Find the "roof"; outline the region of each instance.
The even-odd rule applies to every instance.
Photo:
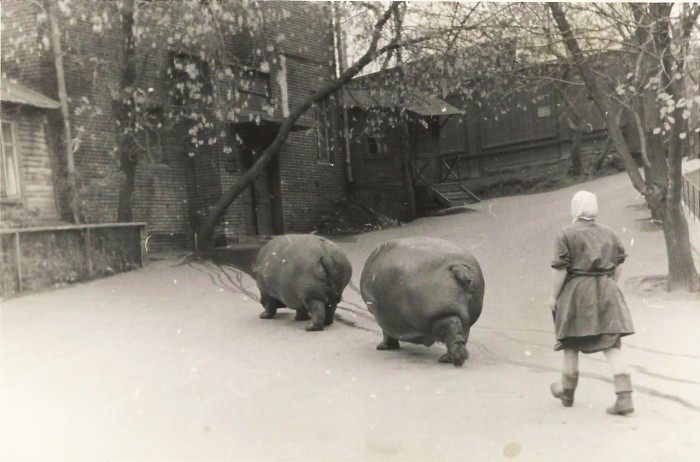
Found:
[[[346,107],[358,107],[363,109],[367,109],[375,107],[386,108],[394,108],[398,106],[396,95],[386,89],[378,90],[358,89],[346,88],[344,91],[344,103]],[[417,91],[413,91],[407,96],[406,109],[419,115],[424,116],[451,115],[463,114],[465,112],[442,99],[424,92]]]
[[[60,103],[48,97],[25,86],[5,78],[0,78],[0,101],[30,106],[47,109],[59,109]]]

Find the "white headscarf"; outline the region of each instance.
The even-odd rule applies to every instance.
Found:
[[[573,222],[579,219],[588,220],[594,220],[598,213],[597,195],[587,191],[578,191],[573,197],[571,204],[571,211]]]

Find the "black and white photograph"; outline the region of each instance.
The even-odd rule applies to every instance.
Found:
[[[700,460],[700,37],[700,2],[623,2],[187,0],[0,0],[0,462],[249,461],[690,462]]]

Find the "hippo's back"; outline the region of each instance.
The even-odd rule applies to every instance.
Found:
[[[291,234],[275,237],[260,250],[256,258],[253,271],[260,290],[281,301],[291,308],[302,306],[304,300],[310,296],[314,298],[339,298],[351,277],[351,266],[346,256],[336,244],[320,236],[304,234]]]
[[[421,343],[429,332],[434,321],[444,316],[457,315],[467,328],[476,322],[481,312],[484,292],[484,281],[480,266],[472,255],[448,241],[435,238],[415,237],[389,241],[375,249],[366,262],[361,278],[361,294],[383,330],[396,338]],[[470,281],[465,284],[465,277]]]

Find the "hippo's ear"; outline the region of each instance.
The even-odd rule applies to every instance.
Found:
[[[469,269],[463,265],[454,265],[449,268],[453,276],[457,281],[461,285],[470,293],[472,292],[471,281],[472,283],[471,276]]]

